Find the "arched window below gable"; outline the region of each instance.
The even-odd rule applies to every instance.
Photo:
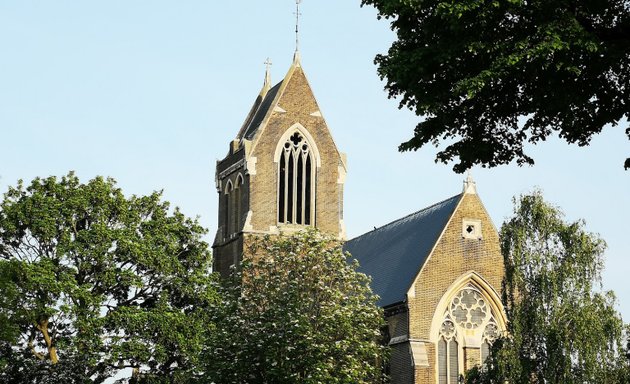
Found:
[[[313,157],[310,146],[304,137],[296,130],[283,145],[279,161],[278,178],[278,222],[288,224],[311,225],[314,217],[314,198],[315,168],[313,164]]]
[[[481,290],[473,284],[469,283],[458,290],[451,297],[447,303],[442,316],[443,321],[438,333],[436,341],[437,361],[437,384],[457,384],[460,376],[467,369],[471,368],[468,361],[470,351],[478,350],[477,364],[483,364],[489,355],[492,343],[499,337],[501,330],[496,319],[497,315],[489,297],[483,294]],[[468,351],[464,360],[464,348]]]

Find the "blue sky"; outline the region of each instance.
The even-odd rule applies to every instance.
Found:
[[[263,82],[266,57],[272,58],[272,81],[280,81],[289,67],[295,46],[294,1],[148,1],[40,1],[0,1],[0,193],[19,179],[29,180],[36,176],[62,175],[73,169],[84,181],[100,174],[114,177],[127,194],[144,194],[163,189],[165,198],[191,216],[199,216],[201,223],[210,230],[209,242],[216,231],[217,195],[214,185],[214,162],[226,155],[229,141],[235,136]],[[418,118],[408,110],[398,110],[396,100],[388,100],[372,60],[376,54],[385,52],[394,38],[386,20],[377,21],[374,9],[360,6],[359,1],[302,0],[300,46],[303,65],[326,120],[341,151],[348,153],[349,167],[345,197],[345,218],[348,234],[352,237],[460,192],[464,176],[452,173],[450,165],[434,164],[435,148],[426,148],[414,153],[397,153],[396,146],[410,136]],[[628,123],[607,129],[583,149],[553,139],[529,150],[537,163],[534,167],[509,166],[473,170],[479,193],[498,228],[512,212],[512,197],[540,187],[549,201],[561,207],[569,220],[585,218],[589,230],[600,234],[609,244],[602,286],[616,292],[625,321],[630,321],[630,264],[628,260],[630,245],[630,172],[623,172],[622,161],[630,155],[630,145],[623,132]]]

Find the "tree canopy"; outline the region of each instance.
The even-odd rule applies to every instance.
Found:
[[[314,230],[309,230],[289,236],[249,238],[251,242],[240,272],[235,273],[233,279],[227,281],[227,288],[223,295],[223,308],[217,312],[214,348],[208,352],[208,380],[217,383],[372,383],[380,380],[384,349],[380,343],[380,330],[384,323],[382,312],[375,304],[376,300],[368,285],[369,279],[356,271],[357,263],[349,263],[339,242]]]
[[[71,173],[61,178],[34,179],[26,188],[22,182],[9,189],[0,205],[0,382],[9,383],[100,383],[126,368],[134,368],[141,378],[152,378],[152,382],[185,382],[197,374],[198,359],[211,325],[209,307],[218,299],[209,270],[211,263],[208,245],[200,239],[206,231],[194,220],[187,218],[177,209],[172,210],[157,192],[150,195],[125,197],[113,180],[98,177],[84,184]]]
[[[601,383],[620,384],[630,382],[630,367],[624,340],[629,334],[614,306],[615,300],[613,292],[602,292],[600,276],[603,266],[604,241],[593,234],[586,232],[582,221],[567,223],[558,209],[545,202],[540,192],[521,197],[516,203],[514,216],[501,227],[501,246],[504,257],[506,273],[503,288],[503,299],[508,321],[508,333],[496,342],[484,369],[471,372],[467,378],[467,383],[534,383],[567,384]]]
[[[588,145],[592,137],[608,125],[617,125],[630,117],[630,5],[627,0],[451,0],[362,0],[362,5],[373,5],[378,11],[378,17],[391,19],[391,27],[398,35],[387,54],[378,54],[375,60],[380,77],[385,79],[389,97],[401,97],[400,106],[409,108],[425,118],[415,128],[413,137],[399,146],[400,151],[415,150],[430,143],[436,146],[445,145],[437,154],[436,161],[447,163],[458,158],[453,170],[462,172],[476,164],[491,167],[515,161],[519,164],[533,164],[534,160],[524,152],[524,144],[543,141],[553,134],[580,146]],[[625,162],[626,169],[630,167],[629,157]],[[625,131],[630,139],[630,127]]]

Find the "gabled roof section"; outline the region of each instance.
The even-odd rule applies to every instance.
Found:
[[[274,101],[283,82],[280,82],[272,88],[263,96],[259,95],[254,104],[237,138],[238,139],[242,139],[251,140],[254,136],[269,111],[273,109]]]
[[[261,106],[267,98],[268,93],[270,89],[270,85],[271,81],[270,76],[269,65],[266,70],[263,86],[253,105],[248,114],[246,119],[238,133],[237,139],[240,139],[244,137],[246,133],[248,128],[252,125],[252,122],[256,116],[257,113],[261,110]]]
[[[272,125],[272,134],[277,134],[277,130],[286,124],[286,129],[296,123],[304,124],[316,117],[322,119],[324,127],[328,130],[316,100],[302,66],[299,52],[296,51],[291,65],[283,80],[270,88],[269,72],[267,72],[264,85],[239,132],[236,139],[243,145],[243,141],[248,141],[252,144],[248,146],[246,157],[255,156],[257,146],[267,130]],[[339,152],[329,131],[330,138],[339,158],[341,167],[347,169],[345,155]],[[274,124],[274,119],[278,119],[283,125],[279,128],[278,124]]]
[[[381,297],[377,305],[383,307],[404,301],[408,290],[428,257],[464,194],[459,194],[355,238],[345,243],[344,250],[350,252],[353,258],[357,259],[360,265],[359,270],[372,278],[371,289]]]
[[[269,89],[269,72],[267,72],[265,79],[265,84],[254,104],[237,137],[240,140],[244,139],[248,140],[252,140],[271,114],[278,103],[280,98],[296,69],[301,66],[299,53],[296,52],[291,66],[284,79]]]

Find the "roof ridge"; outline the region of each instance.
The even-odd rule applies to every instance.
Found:
[[[460,193],[435,203],[419,210],[406,215],[402,217],[375,228],[358,236],[350,240],[356,239],[363,236],[379,230],[408,218],[421,212],[426,211],[434,207],[444,203],[454,198],[462,196],[462,193]]]

